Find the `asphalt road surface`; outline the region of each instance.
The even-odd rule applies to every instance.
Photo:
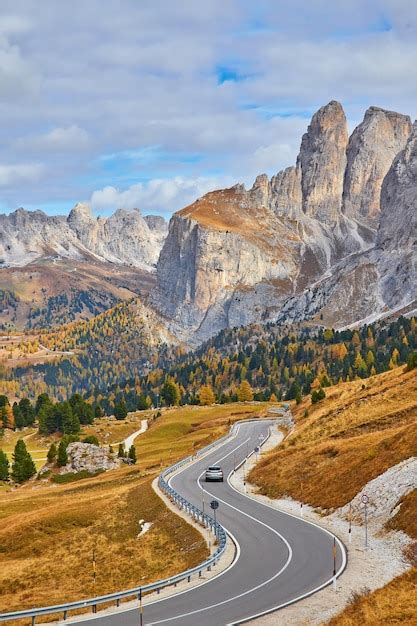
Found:
[[[171,597],[143,606],[143,625],[150,626],[164,624],[168,626],[222,626],[239,623],[246,618],[280,607],[316,590],[332,580],[334,537],[317,526],[298,518],[268,507],[237,491],[228,483],[227,478],[237,464],[267,436],[269,425],[273,422],[259,421],[240,425],[235,436],[202,459],[185,468],[171,479],[171,484],[181,495],[201,509],[204,492],[206,512],[209,501],[214,498],[220,502],[216,517],[238,545],[234,563],[222,573],[199,586]],[[82,625],[101,626],[139,626],[139,610],[128,610],[101,617],[99,613],[91,619],[80,621]],[[224,471],[225,483],[205,483],[204,472],[207,465],[220,464]],[[344,565],[344,549],[337,539],[336,544],[336,563],[338,572]]]

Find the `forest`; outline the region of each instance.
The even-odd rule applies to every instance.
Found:
[[[111,315],[103,314],[89,321],[71,324],[48,336],[42,336],[42,343],[59,350],[74,350],[76,354],[53,362],[6,370],[1,391],[11,397],[32,399],[46,393],[56,401],[63,402],[80,393],[85,400],[111,415],[122,401],[130,411],[165,404],[209,404],[215,401],[222,403],[240,400],[299,399],[310,394],[314,403],[325,396],[325,388],[334,383],[372,376],[412,360],[417,349],[417,319],[401,317],[391,322],[380,321],[355,329],[339,331],[308,325],[277,325],[273,323],[224,330],[193,352],[185,352],[182,348],[150,344],[139,314],[127,304],[121,304],[112,309]]]

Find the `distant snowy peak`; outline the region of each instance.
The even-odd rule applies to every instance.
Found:
[[[40,211],[27,211],[21,208],[7,216],[0,214],[0,263],[4,265],[21,266],[48,255],[58,255],[65,258],[80,259],[95,257],[101,260],[143,268],[151,268],[155,266],[167,231],[166,221],[156,215],[143,218],[138,208],[130,211],[120,209],[108,218],[94,218],[89,204],[77,203],[66,218],[62,216],[50,216]]]

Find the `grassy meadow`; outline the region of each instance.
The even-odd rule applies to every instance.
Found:
[[[259,416],[266,412],[267,404],[233,404],[213,407],[184,407],[164,410],[161,416],[151,421],[149,430],[135,440],[138,463],[69,484],[55,484],[45,480],[33,480],[16,489],[0,492],[0,611],[64,602],[123,589],[177,573],[202,561],[207,552],[204,540],[198,532],[166,508],[150,487],[152,480],[159,470],[161,463],[165,466],[224,434],[232,422],[242,418]],[[115,442],[139,428],[143,413],[131,418],[129,432],[119,430],[113,420],[108,420],[112,429],[111,440]],[[153,525],[143,537],[138,538],[138,522],[141,518]],[[93,583],[91,558],[94,547],[97,560],[97,581]],[[101,419],[89,434],[103,434],[104,423]]]

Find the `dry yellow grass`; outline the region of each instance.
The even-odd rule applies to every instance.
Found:
[[[64,485],[57,485],[35,480],[14,491],[0,494],[0,611],[57,603],[114,591],[171,575],[198,563],[206,556],[206,546],[200,534],[164,506],[149,485],[159,468],[161,459],[165,466],[227,431],[230,421],[263,414],[267,405],[232,405],[218,407],[187,407],[169,410],[151,424],[150,429],[136,440],[138,466],[126,467],[88,479]],[[152,523],[151,529],[142,538],[137,538],[139,518]],[[97,583],[93,584],[91,557],[95,546],[97,559]]]
[[[157,468],[161,465],[168,465],[176,459],[181,458],[210,443],[227,432],[231,424],[242,419],[261,416],[265,414],[269,403],[250,404],[236,403],[233,404],[203,407],[193,406],[170,409],[164,412],[162,416],[151,422],[149,430],[136,439],[135,443],[139,465],[145,469]]]
[[[394,579],[391,583],[369,595],[365,594],[359,597],[353,597],[349,606],[339,615],[327,622],[328,626],[386,626],[390,624],[403,624],[409,626],[417,624],[417,568],[414,568],[405,574]]]
[[[52,441],[57,439],[59,437],[55,436],[43,437],[37,434],[37,428],[26,428],[22,431],[13,431],[6,429],[3,436],[0,439],[0,447],[8,456],[10,463],[12,463],[12,456],[16,443],[19,439],[23,439],[29,452],[30,452],[37,468],[40,469],[44,464],[46,460],[46,455],[49,447]]]
[[[156,411],[136,411],[128,414],[125,420],[117,420],[106,417],[95,419],[92,425],[83,425],[82,430],[81,439],[88,435],[95,435],[98,439],[101,445],[119,443],[134,432],[140,430],[142,419],[151,419]]]
[[[340,384],[326,390],[327,398],[318,404],[310,407],[308,399],[294,409],[297,425],[295,431],[283,445],[268,455],[251,473],[250,479],[257,484],[262,492],[276,498],[286,494],[315,506],[331,509],[344,505],[368,482],[393,465],[417,453],[417,376],[415,371],[405,372],[403,367],[367,380]],[[310,415],[304,417],[306,408]]]
[[[250,480],[257,484],[262,492],[274,497],[289,495],[317,507],[330,509],[342,506],[352,499],[365,484],[397,463],[417,453],[417,371],[406,372],[403,367],[369,379],[339,384],[326,390],[326,399],[312,407],[308,399],[293,407],[297,427],[283,445],[271,453],[251,472]],[[330,626],[384,626],[388,624],[417,624],[417,570],[414,566],[410,571],[374,593],[354,596],[346,610],[329,622]],[[417,540],[417,520],[416,491],[404,498],[401,508],[390,522],[389,527],[403,530]]]

